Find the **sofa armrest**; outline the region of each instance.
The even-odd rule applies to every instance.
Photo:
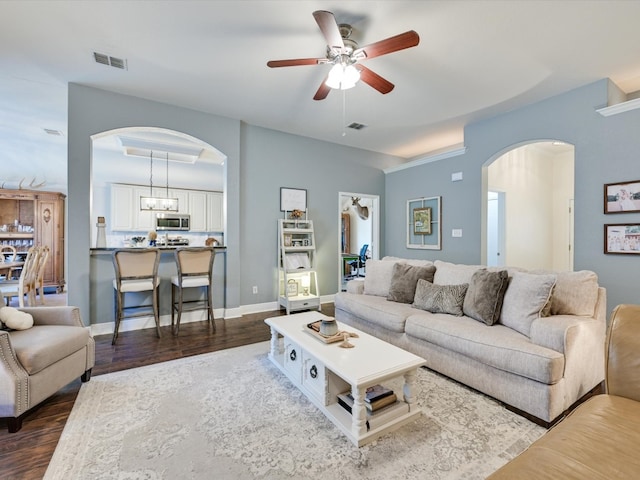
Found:
[[[363,294],[364,292],[364,280],[359,279],[356,279],[348,281],[346,285],[347,289],[346,291],[349,293],[356,294]]]
[[[606,340],[605,386],[607,393],[640,401],[640,305],[621,304],[616,307],[612,314]]]
[[[74,306],[53,306],[49,307],[45,306],[40,307],[24,308],[19,309],[32,315],[34,321],[34,325],[55,325],[78,326],[84,327],[85,326],[82,321],[79,308]]]
[[[5,331],[0,331],[0,417],[10,417],[17,416],[25,412],[29,407],[28,384],[28,374],[18,361],[14,350],[11,345],[9,332]]]

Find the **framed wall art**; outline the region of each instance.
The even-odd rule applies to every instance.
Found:
[[[626,224],[604,224],[604,254],[640,254],[640,223],[630,223]]]
[[[625,213],[640,212],[640,179],[634,181],[613,183],[604,185],[604,213]]]
[[[434,197],[425,197],[413,199],[407,201],[407,248],[416,249],[424,249],[441,250],[441,196]]]
[[[281,187],[280,190],[280,211],[290,211],[297,210],[305,212],[307,208],[307,189],[301,189]]]

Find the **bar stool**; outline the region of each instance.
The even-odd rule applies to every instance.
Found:
[[[172,330],[174,335],[178,335],[182,313],[188,311],[207,309],[207,319],[215,331],[212,294],[212,273],[215,251],[212,247],[181,247],[176,249],[174,254],[177,266],[178,275],[172,277],[172,293],[171,297],[172,307]],[[205,299],[184,301],[184,291],[188,288],[205,288]],[[177,311],[177,320],[174,327],[175,314]],[[185,304],[193,304],[186,309]]]
[[[113,284],[115,291],[115,302],[116,306],[115,317],[115,326],[112,343],[115,344],[118,334],[121,319],[148,315],[148,308],[152,307],[158,337],[161,337],[159,320],[158,291],[159,282],[158,271],[160,253],[159,249],[149,248],[132,250],[128,249],[116,250],[113,255],[113,261],[115,272],[115,277]],[[131,293],[151,291],[153,303],[136,305],[125,307],[125,293]],[[125,310],[146,309],[125,316]]]

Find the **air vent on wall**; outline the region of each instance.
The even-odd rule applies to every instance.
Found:
[[[349,123],[348,128],[356,130],[361,130],[367,127],[367,125],[358,123],[356,122],[354,122],[350,124]]]
[[[126,59],[123,59],[96,52],[93,52],[94,59],[96,63],[98,63],[120,69],[127,70],[127,63]]]
[[[47,134],[51,135],[56,136],[61,136],[63,135],[61,131],[52,129],[45,128],[43,129]]]

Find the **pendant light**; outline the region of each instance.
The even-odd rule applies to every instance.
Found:
[[[178,198],[169,198],[169,187],[168,183],[169,173],[169,152],[166,153],[166,197],[154,197],[153,192],[153,150],[150,153],[150,192],[148,197],[144,196],[140,196],[140,211],[153,211],[178,212]]]

